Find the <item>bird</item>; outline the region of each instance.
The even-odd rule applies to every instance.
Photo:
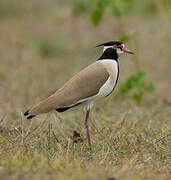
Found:
[[[95,47],[103,47],[102,55],[98,59],[98,60],[88,66],[79,72],[75,75],[60,88],[51,95],[43,100],[32,108],[26,111],[24,115],[27,119],[31,119],[40,114],[47,113],[55,109],[58,112],[63,112],[69,109],[73,108],[77,106],[82,106],[86,107],[86,115],[84,123],[88,141],[89,149],[92,150],[91,140],[90,135],[89,129],[88,122],[90,111],[96,101],[102,98],[110,95],[114,90],[117,84],[119,75],[119,65],[118,61],[119,55],[123,53],[135,54],[125,47],[125,44],[119,41],[110,41],[98,45]]]

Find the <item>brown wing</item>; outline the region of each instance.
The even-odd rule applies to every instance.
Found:
[[[97,94],[99,90],[107,80],[109,78],[109,74],[100,61],[97,61],[89,66],[78,73],[71,79],[61,88],[52,95],[33,108],[34,109],[30,110],[29,114],[33,114],[36,115],[41,113],[45,113],[57,108],[60,107],[70,106],[85,98],[87,98]]]

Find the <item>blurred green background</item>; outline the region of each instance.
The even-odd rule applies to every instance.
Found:
[[[24,121],[22,113],[29,107],[51,94],[54,90],[59,88],[77,72],[98,59],[102,52],[102,48],[95,48],[95,46],[106,41],[117,40],[121,40],[125,42],[126,46],[134,52],[135,56],[123,55],[119,58],[120,70],[120,75],[119,82],[115,91],[110,97],[97,103],[92,113],[91,130],[94,135],[93,144],[99,141],[98,147],[94,146],[95,156],[100,153],[105,154],[103,161],[97,158],[93,162],[97,164],[91,164],[89,161],[90,154],[86,154],[86,138],[83,145],[78,143],[78,148],[74,151],[75,155],[67,158],[78,162],[80,166],[72,169],[67,166],[68,161],[65,161],[66,152],[73,151],[70,143],[73,130],[75,129],[85,136],[83,125],[84,112],[79,109],[74,109],[63,114],[55,115],[52,113],[38,117],[28,128],[33,128],[38,124],[44,120],[49,120],[46,125],[46,130],[50,121],[53,124],[56,135],[61,137],[60,143],[65,145],[59,150],[55,151],[58,155],[64,153],[65,157],[61,155],[62,160],[58,163],[64,163],[63,168],[68,167],[68,172],[75,171],[75,175],[71,178],[78,179],[81,177],[86,179],[94,177],[94,179],[107,178],[109,174],[111,175],[115,174],[122,179],[126,178],[131,179],[133,178],[142,179],[138,174],[144,177],[149,174],[149,178],[154,177],[160,179],[168,179],[169,175],[169,161],[170,139],[165,140],[164,148],[164,152],[157,148],[146,152],[142,150],[141,153],[147,155],[154,150],[155,158],[151,155],[153,165],[159,162],[158,167],[142,163],[142,168],[139,166],[140,171],[133,167],[135,159],[139,157],[138,153],[136,157],[131,155],[122,157],[118,155],[123,149],[111,149],[107,152],[103,146],[110,138],[107,136],[115,137],[119,125],[117,124],[122,118],[124,113],[128,113],[125,118],[133,124],[139,122],[138,126],[133,127],[129,123],[123,126],[128,134],[130,127],[142,133],[146,133],[150,142],[160,137],[170,137],[171,75],[171,37],[170,33],[171,29],[171,0],[71,0],[31,0],[27,1],[21,0],[0,0],[0,120],[1,132],[2,136],[0,142],[2,146],[1,154],[10,152],[12,157],[15,156],[15,160],[9,161],[7,153],[0,161],[1,168],[6,177],[16,177],[16,179],[23,176],[24,172],[30,172],[36,180],[41,173],[33,175],[34,169],[39,169],[44,177],[50,178],[46,170],[46,166],[33,165],[33,170],[31,165],[25,164],[26,160],[20,160],[19,154],[25,152],[34,153],[24,158],[32,159],[36,161],[37,156],[34,152],[38,152],[43,156],[38,158],[45,162],[53,161],[55,157],[49,156],[49,147],[48,143],[44,153],[41,147],[34,146],[38,141],[30,145],[31,141],[27,139],[23,140],[23,135],[20,134],[13,137],[8,131],[22,128],[27,130],[28,124]],[[106,129],[106,139],[97,135],[93,123],[94,122],[98,129],[109,128],[113,122],[117,123],[109,133]],[[32,137],[37,137],[40,143],[49,142],[46,132],[42,135],[43,130]],[[70,173],[65,173],[62,169],[59,177],[52,169],[48,170],[57,178],[64,179],[71,177]],[[102,167],[109,167],[102,173],[94,173],[99,170],[95,168],[100,162]],[[108,153],[116,152],[117,160],[113,157],[108,159]],[[134,176],[129,175],[129,166],[132,162]],[[21,142],[26,143],[27,151],[21,146]],[[84,172],[84,167],[90,166],[90,171]],[[159,161],[156,160],[158,156],[165,154]],[[8,171],[9,167],[14,167],[16,163],[16,168]],[[108,166],[113,163],[117,169]],[[8,139],[13,139],[14,143],[9,143]],[[120,142],[127,143],[121,137]],[[118,131],[124,136],[125,131]],[[125,165],[122,161],[131,163]],[[151,146],[147,143],[147,149]],[[47,152],[48,158],[44,157]],[[135,135],[133,131],[130,136]],[[142,143],[136,146],[142,146]],[[80,157],[79,161],[76,155]],[[150,128],[154,128],[152,132]],[[21,167],[25,167],[24,171]],[[55,120],[56,115],[58,120]]]
[[[1,62],[0,67],[1,89],[1,102],[7,102],[1,104],[8,107],[12,105],[18,108],[22,108],[31,103],[35,103],[35,97],[39,98],[44,97],[49,90],[53,90],[60,87],[64,82],[81,69],[96,60],[100,56],[102,49],[93,48],[100,43],[112,40],[122,40],[126,41],[126,45],[135,52],[135,56],[122,56],[120,60],[121,73],[120,82],[124,81],[132,74],[142,69],[147,72],[149,81],[153,81],[156,86],[156,91],[158,97],[165,98],[170,101],[171,99],[170,88],[170,43],[171,39],[170,34],[170,9],[171,3],[167,0],[162,1],[151,0],[147,1],[123,0],[103,0],[85,0],[59,1],[53,0],[47,1],[43,0],[25,2],[21,0],[9,1],[11,0],[0,0],[0,7],[1,32],[0,41],[0,54]]]

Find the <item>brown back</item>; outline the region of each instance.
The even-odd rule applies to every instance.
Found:
[[[78,73],[71,79],[61,88],[52,95],[43,101],[30,111],[33,114],[45,113],[57,108],[66,106],[70,106],[77,103],[78,101],[91,96],[95,95],[100,91],[98,90],[102,87],[109,77],[109,74],[102,63],[98,61],[90,65]]]

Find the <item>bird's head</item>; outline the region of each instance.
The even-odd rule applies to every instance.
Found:
[[[135,54],[132,52],[128,49],[127,49],[123,43],[118,41],[111,41],[109,42],[108,42],[101,44],[95,47],[99,47],[103,46],[104,47],[103,52],[107,50],[108,48],[112,48],[116,50],[116,52],[118,55],[124,53]]]

